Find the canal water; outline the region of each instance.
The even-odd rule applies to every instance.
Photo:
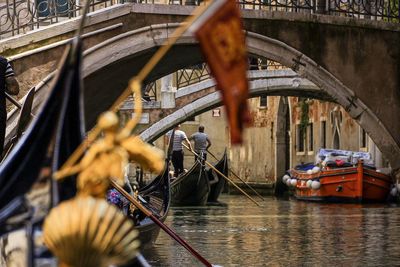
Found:
[[[383,204],[371,204],[367,205],[351,204],[323,204],[303,202],[292,199],[283,200],[271,197],[264,200],[259,208],[244,197],[236,195],[222,195],[219,200],[227,206],[188,207],[172,207],[165,223],[172,228],[204,257],[212,263],[222,266],[400,266],[400,207]],[[188,252],[166,234],[161,231],[154,248],[143,253],[146,258],[152,266],[203,266]]]

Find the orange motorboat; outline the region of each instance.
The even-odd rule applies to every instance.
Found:
[[[326,167],[322,169],[315,167],[306,171],[293,169],[288,172],[291,177],[286,177],[285,182],[295,187],[295,195],[297,199],[313,201],[334,202],[382,202],[386,201],[392,185],[393,184],[391,176],[385,174],[377,171],[373,168],[364,165],[361,159],[356,166],[333,168]]]

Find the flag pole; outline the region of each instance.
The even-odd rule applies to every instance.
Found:
[[[232,169],[228,167],[228,170],[237,178],[250,189],[260,197],[263,202],[264,200],[264,198],[252,187],[245,181],[241,178],[235,173],[234,173]],[[218,160],[214,154],[212,153],[210,152],[212,151],[207,150],[212,157],[217,160]]]
[[[217,169],[211,164],[208,161],[204,160],[205,163],[211,168],[228,181],[233,185],[242,193],[253,202],[258,206],[260,206],[258,202],[256,201],[244,191],[235,183],[230,179],[227,177]],[[194,151],[189,148],[189,147],[182,143],[183,146],[196,156],[200,158],[198,154]]]
[[[140,210],[162,229],[169,235],[173,238],[186,249],[206,266],[211,267],[212,267],[212,264],[205,259],[183,239],[178,235],[170,228],[153,215],[154,214],[137,200],[134,198],[127,192],[116,182],[112,179],[110,179],[111,183],[112,186],[126,198]]]
[[[110,109],[111,111],[116,112],[122,103],[134,90],[133,85],[138,81],[141,83],[148,75],[152,71],[156,65],[176,42],[186,31],[201,14],[208,8],[209,4],[197,7],[194,11],[192,15],[187,18],[173,33],[171,37],[166,40],[165,42],[156,52],[137,75],[129,81],[128,86],[123,93],[119,96]],[[87,147],[94,141],[101,131],[96,124],[89,133],[86,141],[82,142],[78,147],[71,155],[61,168],[61,170],[70,167],[74,165],[82,155]],[[135,118],[139,118],[136,115]]]

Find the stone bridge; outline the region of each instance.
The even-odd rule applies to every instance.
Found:
[[[261,10],[244,10],[243,14],[247,37],[247,43],[250,54],[275,61],[291,68],[302,77],[309,80],[334,101],[343,106],[349,113],[366,131],[395,168],[400,167],[400,122],[394,114],[400,114],[400,24],[303,13],[270,12]],[[128,80],[140,70],[154,52],[172,33],[177,26],[174,22],[182,21],[193,9],[189,6],[167,6],[131,4],[125,4],[112,7],[91,15],[87,32],[94,31],[93,35],[87,37],[84,65],[86,114],[88,127],[93,125],[98,114],[108,108],[126,86]],[[155,80],[179,69],[203,62],[196,40],[192,36],[185,34],[151,73],[147,81]],[[13,58],[17,74],[35,69],[35,58],[48,58],[50,63],[54,59],[62,44],[53,44],[30,52],[26,52],[24,56],[18,55]],[[61,34],[54,39],[66,38],[72,33],[65,30],[76,28],[76,21],[71,21],[62,27],[56,25]],[[29,43],[7,49],[6,53],[23,49]],[[42,36],[38,43],[43,45],[47,39]],[[41,59],[39,67],[50,64]],[[12,40],[8,42],[6,46],[11,47]],[[53,70],[53,66],[48,69],[47,74]]]
[[[173,96],[173,108],[163,108],[161,102],[151,102],[148,104],[144,103],[144,113],[147,119],[145,129],[140,136],[147,142],[151,142],[161,136],[174,126],[185,121],[190,118],[222,105],[220,93],[215,91],[215,84],[213,79],[208,79],[188,86],[180,89],[175,92],[162,92]],[[285,70],[257,70],[249,71],[248,75],[250,82],[250,97],[256,97],[261,95],[282,96],[293,96],[312,97],[327,101],[333,100],[326,93],[309,81],[300,77],[290,69]],[[122,107],[123,109],[133,110],[133,105],[129,104]],[[166,99],[172,99],[167,96]]]

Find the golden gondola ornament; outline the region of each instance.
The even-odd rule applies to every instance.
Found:
[[[60,267],[100,267],[124,263],[136,256],[139,247],[138,234],[133,221],[122,214],[117,208],[104,200],[106,192],[109,188],[111,178],[118,184],[124,184],[124,168],[129,161],[135,161],[139,163],[145,168],[153,172],[160,173],[164,167],[164,156],[162,151],[147,144],[136,136],[131,136],[131,132],[138,122],[141,112],[141,102],[137,107],[136,116],[122,130],[118,132],[119,120],[115,112],[107,111],[99,117],[97,127],[105,134],[93,143],[81,160],[77,164],[63,168],[53,175],[56,180],[78,173],[77,182],[78,192],[75,198],[61,203],[50,211],[44,222],[43,233],[44,242],[53,253],[60,261]],[[133,82],[132,90],[135,94],[135,99],[140,101],[140,82]]]
[[[164,156],[162,151],[144,142],[137,136],[129,136],[119,135],[117,131],[119,123],[117,115],[110,111],[102,114],[98,121],[98,127],[103,130],[105,136],[93,144],[80,162],[76,165],[61,170],[54,175],[55,179],[61,179],[79,172],[78,177],[78,188],[81,194],[103,197],[109,186],[109,177],[115,179],[118,183],[122,185],[124,181],[124,168],[130,160],[138,162],[144,168],[156,173],[161,173],[164,167]]]
[[[107,189],[109,185],[108,178],[112,178],[120,184],[123,184],[124,168],[130,160],[138,163],[145,169],[158,174],[162,172],[164,168],[164,155],[162,151],[144,142],[137,136],[131,136],[131,133],[138,123],[142,112],[141,94],[140,89],[142,84],[134,78],[130,83],[130,86],[135,95],[135,116],[122,130],[118,131],[119,121],[118,117],[113,111],[108,111],[102,114],[98,119],[97,128],[104,133],[103,137],[94,142],[80,162],[75,165],[69,165],[63,168],[53,175],[56,180],[78,173],[78,187],[83,194],[90,194],[100,197]]]
[[[59,267],[104,267],[113,264],[122,264],[136,256],[139,248],[138,233],[135,229],[133,222],[122,214],[115,206],[111,205],[104,200],[90,196],[80,196],[64,202],[52,209],[45,221],[43,229],[44,233],[44,241],[47,246],[60,261]]]

